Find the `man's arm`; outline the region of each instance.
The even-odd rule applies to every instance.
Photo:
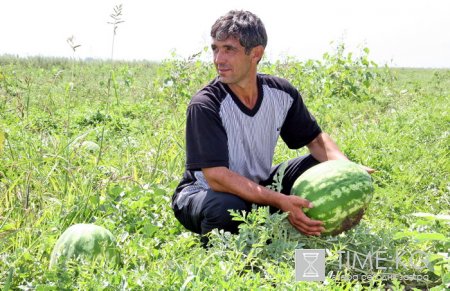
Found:
[[[289,213],[289,220],[293,226],[301,232],[308,235],[319,235],[323,231],[322,222],[310,219],[303,213],[302,208],[309,208],[314,207],[310,202],[295,195],[285,195],[262,186],[232,171],[225,167],[215,167],[211,168],[203,168],[202,170],[207,181],[212,190],[219,192],[227,192],[238,196],[247,201],[263,205],[270,205]]]
[[[314,158],[320,162],[331,160],[349,160],[340,150],[336,144],[327,133],[322,132],[313,140],[307,146],[311,154]]]
[[[348,158],[343,154],[335,143],[328,134],[322,132],[313,140],[307,146],[312,156],[317,160],[321,162],[332,160],[348,160]],[[371,168],[361,165],[361,167],[365,169],[369,174],[373,173],[375,170]]]

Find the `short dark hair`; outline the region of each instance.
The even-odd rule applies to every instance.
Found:
[[[267,42],[267,34],[263,23],[259,17],[248,11],[243,11],[233,10],[216,20],[211,29],[211,38],[218,40],[225,40],[230,37],[235,37],[245,49],[246,53],[248,54],[252,48],[261,45],[266,48]]]

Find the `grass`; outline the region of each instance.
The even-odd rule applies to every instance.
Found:
[[[339,51],[335,54],[326,55],[321,62],[262,63],[262,71],[287,77],[303,91],[305,101],[325,131],[329,133],[352,160],[377,169],[374,179],[376,190],[374,199],[360,226],[335,240],[307,238],[290,233],[283,227],[283,216],[270,216],[262,210],[245,217],[240,234],[235,236],[218,232],[212,234],[212,246],[207,252],[199,246],[198,237],[186,231],[175,219],[170,208],[171,195],[182,174],[184,165],[184,116],[190,96],[214,76],[214,72],[195,57],[186,60],[172,59],[159,64],[139,62],[70,61],[59,59],[0,57],[0,284],[5,289],[236,289],[302,289],[427,288],[449,284],[449,261],[441,256],[449,251],[449,221],[438,217],[418,217],[411,214],[420,212],[449,216],[449,111],[450,70],[438,70],[373,68],[362,61],[368,57],[349,59]],[[343,249],[365,252],[370,245],[386,251],[395,248],[411,252],[420,251],[436,259],[429,267],[419,272],[429,276],[429,280],[403,281],[396,280],[342,281],[329,279],[324,283],[295,282],[293,249],[300,247],[319,247],[329,249],[328,272],[357,272],[351,269],[339,270],[336,266],[336,252]],[[74,261],[66,269],[48,270],[49,257],[56,240],[69,225],[82,222],[93,223],[107,227],[115,235],[124,265],[116,269]],[[275,163],[294,157],[304,151],[291,151],[280,143],[276,150]],[[414,271],[407,265],[397,273],[410,274]],[[417,255],[412,259],[417,263],[424,258]],[[266,238],[271,238],[275,243],[265,245]],[[114,85],[110,80],[114,72]]]

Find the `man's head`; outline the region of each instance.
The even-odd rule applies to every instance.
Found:
[[[212,27],[211,32],[212,42],[211,46],[213,53],[214,63],[218,72],[220,81],[230,85],[235,84],[243,85],[256,78],[256,68],[263,55],[265,47],[267,43],[267,35],[263,24],[259,18],[250,12],[244,11],[231,11],[218,19]]]
[[[259,17],[248,11],[240,11],[232,10],[217,20],[211,28],[211,37],[216,40],[222,41],[228,39],[229,37],[233,37],[239,40],[240,44],[244,47],[247,54],[255,47],[260,46],[266,47],[267,43],[267,34],[264,25]]]

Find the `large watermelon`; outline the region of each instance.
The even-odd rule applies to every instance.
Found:
[[[52,252],[49,267],[51,268],[57,265],[61,259],[74,258],[82,257],[90,260],[98,258],[102,258],[108,263],[112,263],[112,265],[117,265],[120,260],[120,256],[116,246],[114,237],[108,229],[92,224],[76,224],[69,227],[58,239]]]
[[[321,163],[307,170],[296,181],[292,189],[292,193],[308,200],[313,203],[314,208],[308,209],[304,209],[305,214],[312,219],[323,221],[325,230],[324,234],[336,235],[351,228],[359,223],[371,199],[374,190],[371,177],[362,167],[350,161],[340,160],[334,160]]]

